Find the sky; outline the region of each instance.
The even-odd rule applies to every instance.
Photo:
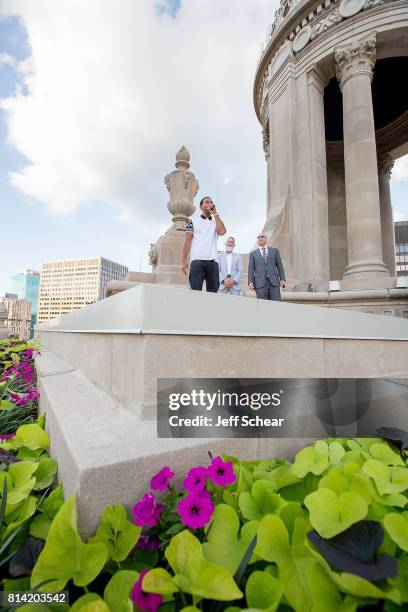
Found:
[[[174,169],[175,153],[184,144],[191,153],[191,168],[200,182],[199,196],[212,195],[230,233],[237,237],[237,251],[248,252],[264,222],[266,207],[266,171],[260,127],[253,108],[252,87],[260,49],[278,2],[274,0],[68,0],[0,0],[0,295],[9,290],[11,276],[28,268],[40,270],[42,261],[102,255],[136,270],[149,271],[147,250],[171,224],[163,176]],[[408,219],[408,156],[396,162],[391,183],[395,219]]]

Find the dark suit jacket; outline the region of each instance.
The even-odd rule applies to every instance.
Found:
[[[279,286],[281,280],[285,281],[285,275],[279,251],[277,248],[268,246],[268,254],[266,264],[265,263],[259,248],[251,252],[249,257],[248,276],[248,283],[253,283],[256,288],[262,288],[266,283],[267,277],[273,286]]]

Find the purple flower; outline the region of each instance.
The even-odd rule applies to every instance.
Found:
[[[12,438],[17,434],[13,433],[11,434],[0,434],[0,441],[5,440],[7,440]]]
[[[180,501],[177,508],[177,511],[185,525],[193,529],[197,529],[202,527],[210,521],[214,510],[214,505],[208,497],[200,495],[199,492],[192,492]]]
[[[137,547],[141,549],[142,550],[146,550],[152,552],[156,551],[159,549],[160,545],[159,541],[157,537],[158,536],[141,535],[137,543]]]
[[[207,474],[209,478],[213,483],[222,487],[225,487],[232,483],[236,480],[236,476],[233,470],[232,463],[231,461],[225,462],[223,461],[220,456],[216,456],[212,461],[210,465],[207,470]]]
[[[190,469],[185,480],[184,479],[183,484],[184,488],[191,492],[201,490],[205,488],[207,474],[207,469],[201,466],[199,466]]]
[[[156,612],[157,608],[162,604],[163,598],[160,594],[149,593],[145,592],[142,588],[142,581],[148,570],[144,570],[140,573],[138,581],[134,585],[131,592],[131,600],[135,603],[139,610],[145,610],[148,612]]]
[[[136,503],[133,507],[134,521],[136,525],[153,527],[157,524],[159,517],[164,507],[163,505],[159,503],[155,496],[151,494],[145,494],[140,501]]]
[[[171,478],[173,478],[174,474],[167,465],[151,478],[151,487],[153,490],[164,491],[167,487]]]

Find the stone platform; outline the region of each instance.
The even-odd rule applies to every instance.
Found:
[[[37,362],[41,395],[40,409],[47,414],[47,426],[51,434],[51,453],[59,460],[59,474],[67,495],[76,488],[79,493],[79,516],[83,533],[89,533],[96,525],[103,507],[110,503],[119,502],[129,506],[147,489],[150,476],[164,464],[170,464],[182,475],[190,465],[206,461],[209,448],[214,453],[225,452],[250,458],[280,455],[291,456],[308,441],[301,439],[248,439],[210,440],[156,439],[156,386],[158,378],[180,378],[367,377],[406,376],[408,359],[408,320],[305,305],[259,301],[247,298],[203,293],[155,285],[142,284],[43,325],[38,330],[43,351]]]

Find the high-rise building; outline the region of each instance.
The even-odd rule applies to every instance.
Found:
[[[408,219],[403,221],[394,222],[395,239],[396,261],[396,268],[397,276],[408,276]]]
[[[39,296],[38,319],[39,323],[76,310],[86,305],[104,298],[107,285],[110,280],[124,280],[129,272],[127,267],[99,256],[99,257],[44,262],[42,266]]]
[[[6,312],[6,318],[5,323],[12,334],[18,337],[22,340],[28,340],[30,337],[31,313],[31,302],[27,300],[4,297],[2,301],[4,304]]]
[[[12,293],[17,295],[19,300],[28,300],[31,304],[30,338],[34,336],[34,328],[37,320],[38,300],[40,280],[40,276],[39,272],[33,270],[27,269],[25,273],[21,273],[14,275],[11,279],[11,289]]]

